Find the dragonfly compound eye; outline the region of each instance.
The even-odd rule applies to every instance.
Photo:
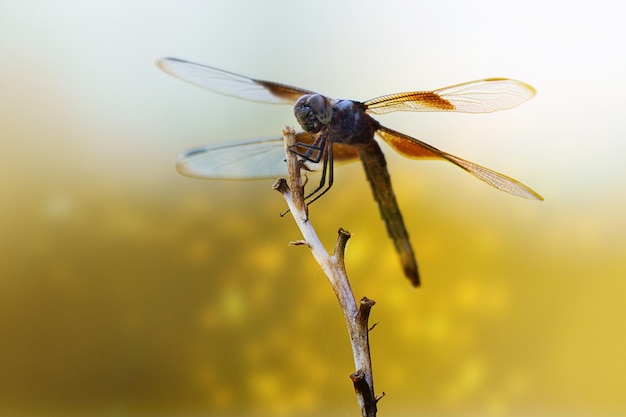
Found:
[[[309,94],[301,97],[297,100],[294,108],[294,112],[297,119],[302,128],[308,133],[317,133],[326,125],[331,122],[332,114],[332,106],[329,100],[321,94]]]

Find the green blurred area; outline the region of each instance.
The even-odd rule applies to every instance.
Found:
[[[152,3],[115,4],[93,9],[71,0],[53,8],[34,2],[3,2],[1,53],[11,57],[0,70],[1,152],[0,251],[0,416],[281,415],[356,415],[357,410],[349,375],[354,371],[345,326],[331,289],[306,248],[287,245],[300,237],[291,218],[278,216],[286,207],[269,182],[207,182],[178,177],[172,166],[176,154],[186,148],[216,141],[279,134],[283,124],[294,123],[290,110],[240,102],[193,89],[158,72],[151,60],[174,51],[193,59],[247,74],[289,83],[305,80],[301,88],[363,89],[364,99],[400,88],[431,88],[430,82],[465,82],[484,69],[477,63],[437,78],[438,69],[455,67],[449,54],[465,25],[424,50],[426,59],[395,66],[381,65],[352,77],[342,72],[369,63],[359,46],[315,44],[312,56],[329,53],[342,64],[294,68],[270,62],[302,41],[279,30],[265,32],[274,13],[303,12],[298,6],[261,8],[249,2],[231,6],[190,2],[187,9],[161,4],[145,14]],[[583,52],[604,54],[611,46],[547,31],[531,36],[531,29],[550,27],[557,10],[529,19],[511,20],[500,45],[486,41],[508,21],[506,10],[495,7],[492,15],[470,14],[492,28],[480,34],[472,52],[503,55],[481,64],[505,76],[522,62],[530,68],[519,76],[538,88],[538,98],[508,113],[483,116],[418,115],[384,120],[385,124],[521,180],[544,195],[546,202],[527,201],[495,191],[448,163],[406,161],[386,148],[393,182],[423,273],[423,286],[415,291],[403,276],[359,163],[337,169],[333,191],[311,207],[311,220],[328,248],[332,248],[339,226],[353,233],[345,258],[355,295],[374,299],[371,340],[376,391],[388,394],[379,404],[380,415],[551,415],[604,416],[623,415],[625,378],[626,204],[622,158],[624,130],[612,102],[601,103],[602,91],[582,86],[601,81],[623,91],[616,79],[624,60],[609,54],[603,80],[590,76],[593,66],[570,71],[569,60]],[[431,41],[425,29],[406,27],[404,35],[372,40],[374,48],[389,45],[390,60],[416,53],[400,41],[419,46]],[[311,11],[327,39],[357,26],[344,4],[335,18]],[[439,7],[422,5],[422,12],[438,21],[455,9],[453,22],[462,22],[466,13],[460,3],[446,2]],[[236,33],[230,26],[241,18],[236,8],[246,6],[259,21]],[[589,21],[611,31],[615,22],[601,6]],[[586,15],[577,2],[560,23],[574,25]],[[391,2],[380,9],[403,21],[407,5]],[[531,60],[537,40],[543,57],[552,57],[553,68]],[[397,75],[407,66],[425,71],[423,75]],[[365,14],[372,25],[379,17],[374,6]],[[520,49],[507,54],[503,46],[513,40]],[[285,23],[295,34],[298,24]],[[614,43],[626,37],[618,31]]]

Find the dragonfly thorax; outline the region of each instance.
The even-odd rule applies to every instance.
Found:
[[[380,126],[378,122],[366,114],[364,105],[358,101],[346,100],[335,100],[332,105],[333,109],[333,114],[331,122],[327,125],[327,133],[333,142],[339,143],[343,143],[356,146],[368,144],[374,141],[374,135],[376,131]]]

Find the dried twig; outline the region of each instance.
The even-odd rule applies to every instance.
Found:
[[[382,396],[375,396],[368,336],[369,332],[368,321],[370,311],[375,302],[366,298],[361,299],[358,308],[350,286],[344,264],[344,252],[350,233],[342,229],[338,230],[338,236],[332,257],[324,248],[309,220],[307,208],[304,198],[304,186],[302,182],[300,173],[301,163],[295,153],[291,151],[295,145],[295,131],[290,126],[282,130],[285,143],[286,155],[290,178],[289,185],[285,179],[280,179],[272,186],[283,195],[304,239],[294,242],[308,246],[316,260],[326,275],[333,289],[338,300],[345,319],[351,344],[356,371],[350,377],[353,382],[362,417],[376,417],[377,410],[376,403]]]

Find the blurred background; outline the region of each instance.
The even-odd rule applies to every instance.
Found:
[[[381,1],[68,1],[0,0],[0,320],[0,416],[354,416],[359,412],[348,375],[354,370],[343,320],[329,285],[305,248],[286,245],[300,236],[291,218],[278,215],[286,206],[269,182],[216,182],[187,179],[176,174],[173,162],[180,151],[211,143],[279,135],[283,125],[296,123],[290,107],[251,103],[210,93],[165,75],[153,65],[156,57],[175,56],[254,77],[291,84],[341,98],[363,100],[395,92],[432,89],[485,77],[511,77],[535,86],[539,94],[521,107],[495,114],[392,114],[378,117],[383,124],[526,183],[545,197],[545,202],[526,201],[495,190],[448,163],[406,160],[385,147],[395,190],[420,263],[424,285],[415,291],[403,276],[359,163],[337,169],[333,191],[311,207],[311,220],[330,249],[340,226],[354,233],[347,250],[347,266],[355,294],[376,299],[371,321],[379,323],[371,335],[376,392],[388,394],[379,404],[380,416],[520,416],[525,415],[618,416],[626,412],[626,304],[626,201],[626,125],[623,120],[626,24],[620,2]]]

